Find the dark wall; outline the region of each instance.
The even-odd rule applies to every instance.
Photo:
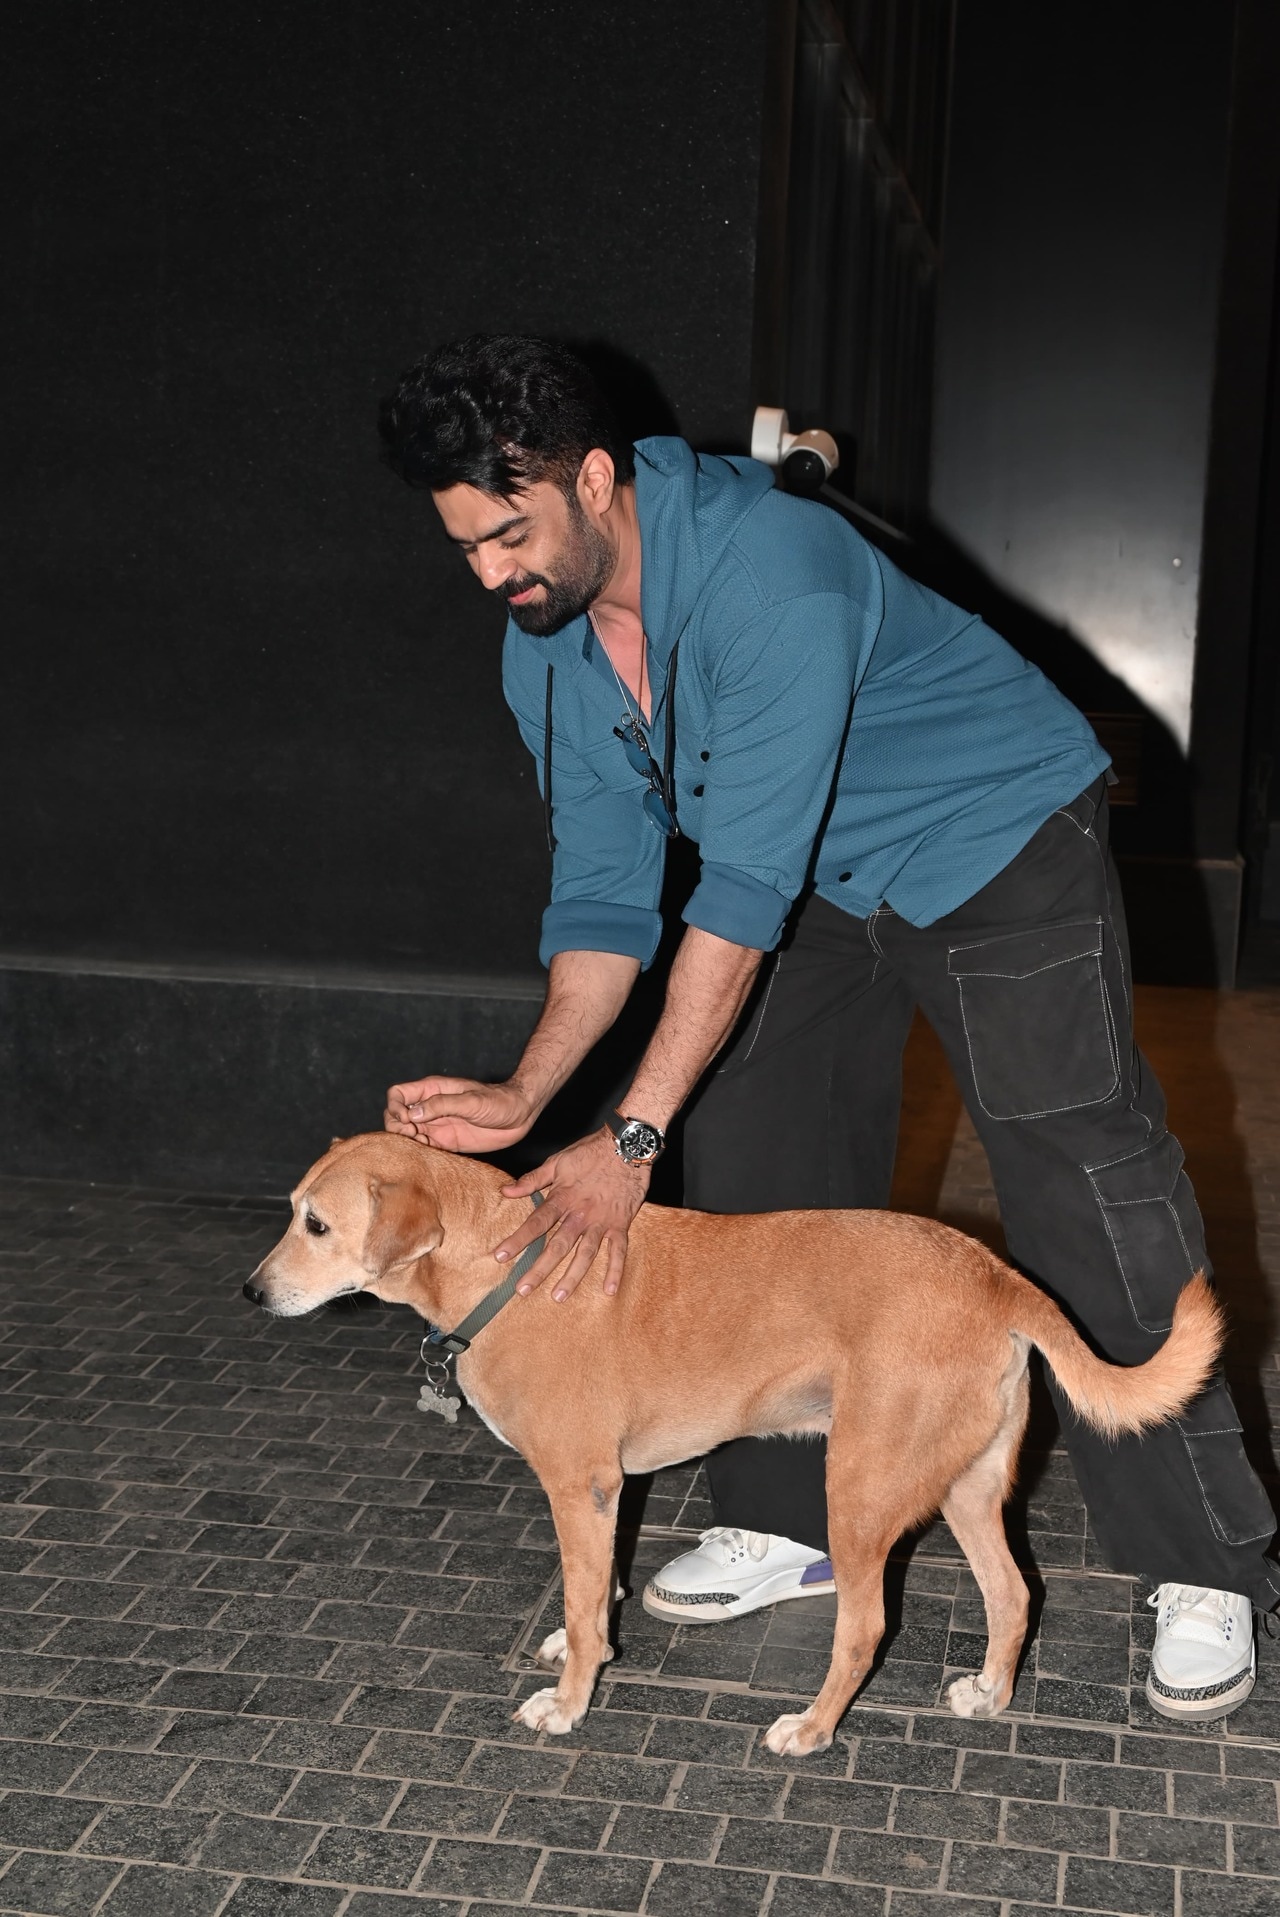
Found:
[[[546,872],[533,779],[498,690],[499,616],[436,534],[432,507],[378,465],[376,403],[403,366],[439,339],[472,329],[542,330],[607,342],[647,370],[691,438],[740,445],[749,433],[752,288],[764,50],[764,0],[651,0],[643,8],[602,8],[582,0],[509,0],[501,7],[420,0],[222,0],[215,8],[24,1],[5,10],[9,79],[11,321],[2,513],[9,529],[0,814],[0,948],[156,960],[214,956],[498,973],[532,969]],[[637,425],[661,422],[662,409],[640,404]]]
[[[940,302],[933,505],[944,531],[991,586],[1005,629],[1091,710],[1144,713],[1139,809],[1119,819],[1120,838],[1134,849],[1172,854],[1189,850],[1188,745],[1223,242],[1236,7],[1215,0],[1078,0],[1077,5],[1027,6],[1021,0],[962,0],[958,7]]]

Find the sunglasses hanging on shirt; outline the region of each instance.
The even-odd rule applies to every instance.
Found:
[[[627,708],[621,721],[612,731],[621,742],[629,764],[648,782],[643,804],[645,815],[656,830],[668,839],[679,835],[674,782],[675,735],[674,705],[679,641],[669,657],[665,690],[664,747],[662,767],[656,762],[639,713],[633,709],[621,678],[617,679]],[[544,822],[549,852],[555,852],[556,840],[552,824],[551,768],[553,727],[552,706],[554,667],[547,667],[544,737]]]

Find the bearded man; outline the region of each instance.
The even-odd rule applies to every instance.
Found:
[[[1134,1043],[1127,937],[1107,836],[1107,757],[1080,713],[985,624],[912,582],[832,510],[776,492],[769,470],[749,460],[701,456],[676,437],[626,443],[583,362],[542,339],[479,336],[444,347],[407,372],[382,412],[382,436],[394,469],[431,493],[446,532],[482,585],[505,601],[504,691],[537,766],[555,858],[540,950],[549,978],[543,1013],[511,1078],[495,1086],[432,1074],[390,1088],[385,1124],[449,1150],[490,1154],[521,1138],[616,1018],[658,945],[665,850],[676,830],[698,843],[701,864],[659,1019],[619,1113],[507,1188],[545,1203],[494,1252],[501,1265],[547,1235],[520,1291],[548,1282],[562,1301],[588,1276],[617,1293],[628,1235],[671,1120],[693,1098],[685,1133],[685,1201],[713,1212],[887,1204],[896,1145],[903,1045],[917,1004],[938,1034],[988,1155],[1011,1257],[1070,1311],[1108,1360],[1139,1364],[1162,1343],[1179,1289],[1207,1261],[1199,1214],[1156,1078]],[[1179,1421],[1109,1444],[1058,1407],[1093,1531],[1113,1568],[1149,1579],[1158,1621],[1147,1695],[1169,1717],[1217,1716],[1243,1702],[1255,1680],[1253,1609],[1275,1605],[1280,1584],[1265,1554],[1276,1520],[1242,1449],[1239,1420],[1220,1376]],[[646,1588],[647,1609],[689,1625],[832,1588],[820,1445],[753,1438],[725,1446],[706,1461],[716,1525]]]

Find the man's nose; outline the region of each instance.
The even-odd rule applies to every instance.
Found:
[[[262,1288],[255,1282],[256,1274],[245,1281],[243,1288],[243,1294],[252,1304],[261,1305],[264,1294]]]
[[[519,571],[519,563],[515,555],[498,548],[483,548],[476,551],[475,560],[477,574],[486,589],[494,590]]]

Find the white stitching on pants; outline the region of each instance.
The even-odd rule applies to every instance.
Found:
[[[1247,1537],[1234,1539],[1228,1536],[1211,1504],[1195,1458],[1192,1442],[1185,1433],[1180,1432],[1201,1492],[1202,1500],[1214,1531],[1222,1543],[1228,1546],[1240,1546],[1273,1536],[1275,1528],[1274,1523],[1266,1529]]]
[[[1113,1084],[1101,1097],[1078,1100],[1074,1103],[1030,1112],[1007,1115],[1002,1118],[986,1105],[978,1075],[965,1004],[964,977],[989,976],[1006,977],[1002,974],[954,974],[958,992],[960,1013],[970,1062],[970,1075],[980,1107],[995,1123],[1018,1123],[1105,1104],[1113,1098],[1121,1083],[1118,1049],[1114,1041],[1113,1024],[1107,1002],[1100,958],[1095,958],[1099,987],[1107,1018],[1109,1055],[1113,1074]],[[1079,963],[1078,958],[1059,963]]]
[[[763,1026],[764,1020],[774,983],[781,967],[782,955],[780,951],[775,957],[775,961],[759,1009],[749,1045],[741,1060],[735,1062],[742,1065],[748,1062],[754,1050]],[[717,1069],[716,1075],[722,1075],[728,1068],[728,1062]]]
[[[1124,1266],[1119,1247],[1107,1215],[1107,1208],[1094,1186],[1094,1194],[1112,1250],[1118,1272],[1128,1300],[1135,1323],[1143,1330],[1154,1333],[1167,1333],[1171,1328],[1172,1320],[1152,1326],[1141,1317]]]

